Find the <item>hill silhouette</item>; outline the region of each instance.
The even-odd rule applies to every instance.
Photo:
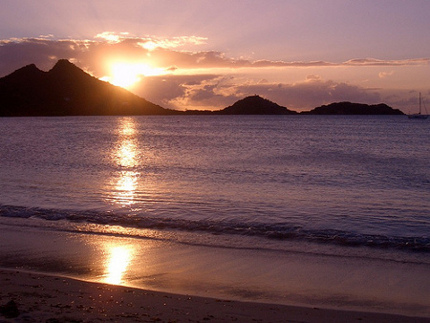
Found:
[[[169,114],[171,110],[165,109],[133,94],[126,90],[91,76],[67,60],[59,60],[51,70],[47,72],[41,71],[33,64],[24,67],[0,79],[0,116],[55,116],[78,115],[134,115],[157,114]]]
[[[296,114],[298,112],[292,111],[273,102],[256,95],[253,96],[249,96],[234,103],[234,104],[219,111],[215,111],[214,114],[233,115],[287,115]]]
[[[370,105],[357,103],[345,102],[338,102],[327,105],[324,105],[307,112],[302,112],[302,114],[328,115],[403,115],[404,113],[397,109],[394,109],[383,103],[374,105]]]

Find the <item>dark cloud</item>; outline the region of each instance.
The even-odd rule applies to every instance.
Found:
[[[344,66],[392,66],[415,65],[428,65],[430,62],[429,58],[399,60],[355,59],[339,63],[319,61],[299,62],[293,62],[262,60],[253,61],[241,59],[227,58],[224,53],[216,51],[195,52],[175,50],[184,43],[193,43],[198,44],[202,40],[191,37],[178,37],[170,39],[163,39],[147,37],[127,37],[123,35],[114,35],[107,33],[94,40],[55,40],[44,37],[0,40],[0,75],[3,76],[25,65],[33,63],[43,70],[50,69],[57,59],[63,58],[71,60],[81,67],[100,77],[106,75],[107,60],[124,59],[135,61],[147,60],[158,66],[166,69],[191,68],[230,68],[305,67]]]
[[[232,94],[222,93],[225,80],[231,80],[227,78],[217,75],[190,75],[186,76],[182,75],[166,75],[164,76],[156,76],[143,78],[141,82],[137,85],[135,93],[145,98],[150,101],[161,105],[166,108],[182,110],[193,109],[218,109],[224,107],[224,105],[235,101],[238,97],[234,91]]]
[[[186,100],[192,95],[191,92],[195,87],[198,87],[205,82],[209,82],[217,77],[213,75],[193,75],[185,76],[168,75],[164,76],[155,76],[143,78],[140,83],[136,85],[136,89],[134,92],[150,101],[161,105],[164,107],[174,109],[183,109],[182,106],[179,106],[174,103],[181,99]]]
[[[311,80],[305,82],[290,84],[259,84],[240,86],[238,91],[250,95],[255,93],[259,93],[267,98],[296,111],[309,110],[320,105],[335,102],[344,101],[348,101],[364,103],[379,103],[381,99],[380,94],[374,91],[370,91],[356,86],[343,83],[338,83],[333,81]]]
[[[34,63],[40,68],[44,70],[50,69],[60,57],[70,59],[74,57],[76,52],[82,51],[82,45],[73,41],[55,41],[43,39],[22,39],[18,41],[0,41],[0,75],[3,76],[10,73],[23,66]]]
[[[169,108],[184,110],[189,109],[220,109],[232,104],[237,100],[250,95],[258,94],[281,105],[297,111],[308,110],[323,104],[342,101],[348,101],[372,104],[381,102],[381,94],[376,90],[369,90],[345,83],[330,81],[324,81],[315,76],[310,76],[306,81],[293,84],[261,82],[244,82],[239,79],[228,77],[212,75],[200,75],[196,76],[167,76],[146,78],[141,84],[141,95],[152,101]]]

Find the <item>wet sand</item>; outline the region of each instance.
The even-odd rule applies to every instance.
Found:
[[[420,318],[386,314],[345,311],[245,302],[232,301],[165,293],[131,288],[98,283],[86,282],[58,276],[50,276],[13,270],[0,270],[0,303],[1,307],[0,322],[430,322],[430,318]]]
[[[1,219],[0,225],[0,289],[1,322],[140,322],[203,322],[207,321],[270,322],[430,322],[429,302],[429,265],[407,264],[368,259],[319,256],[296,253],[276,253],[263,251],[207,247],[175,243],[154,239],[137,239],[105,233],[100,234],[63,231],[56,221],[55,228],[43,227],[35,220]],[[6,318],[16,305],[19,316],[12,318]]]

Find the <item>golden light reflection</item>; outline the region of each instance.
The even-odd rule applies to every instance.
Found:
[[[117,154],[118,160],[118,164],[123,167],[132,167],[137,166],[137,162],[136,155],[137,148],[135,143],[134,140],[130,139],[126,139],[121,142]]]
[[[119,285],[124,282],[124,276],[131,261],[133,256],[133,250],[131,246],[118,246],[110,246],[108,252],[109,256],[106,262],[105,270],[106,272],[104,281],[105,283]]]
[[[134,203],[138,180],[140,174],[136,171],[136,167],[139,166],[138,145],[136,125],[134,119],[130,117],[126,117],[121,119],[116,133],[118,134],[118,143],[115,149],[112,153],[114,159],[116,163],[122,169],[111,180],[110,187],[112,187],[110,196],[112,201],[123,206],[130,206]]]
[[[120,204],[124,206],[128,205],[132,205],[134,202],[135,194],[137,183],[137,178],[140,173],[129,171],[127,171],[122,173],[116,185],[116,192],[115,201]]]
[[[118,134],[120,135],[121,139],[126,139],[124,138],[128,136],[132,137],[135,137],[137,131],[136,129],[136,125],[135,120],[131,117],[124,117],[120,119],[119,118],[119,123]]]

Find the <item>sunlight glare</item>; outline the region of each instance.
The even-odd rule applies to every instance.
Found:
[[[160,68],[151,67],[150,65],[142,63],[132,63],[118,62],[112,64],[110,68],[111,72],[111,76],[104,77],[101,79],[109,82],[114,85],[126,88],[129,88],[146,76],[154,76],[164,74],[164,69]]]
[[[132,255],[130,248],[123,246],[116,246],[114,247],[110,247],[110,255],[106,267],[106,277],[104,281],[109,284],[114,284],[118,285],[123,281],[123,277],[131,261]]]
[[[137,148],[135,142],[131,140],[125,140],[125,141],[121,143],[121,145],[118,150],[118,164],[123,167],[132,167],[137,166],[138,162],[136,158]]]
[[[117,163],[122,167],[134,167],[138,165],[138,161],[137,154],[138,150],[137,145],[137,137],[135,121],[131,118],[122,118],[120,121],[120,126],[118,130],[119,138],[119,144],[118,148],[116,152],[117,158]]]
[[[139,173],[128,171],[123,172],[117,183],[116,187],[115,202],[124,206],[129,206],[134,203],[135,193],[136,192],[137,180]]]
[[[114,203],[124,207],[128,207],[133,205],[138,184],[138,180],[140,175],[134,168],[140,165],[139,164],[138,135],[134,118],[127,117],[119,119],[118,129],[115,131],[118,136],[118,143],[112,151],[112,158],[120,169],[117,174],[110,180],[109,188],[111,199]]]

